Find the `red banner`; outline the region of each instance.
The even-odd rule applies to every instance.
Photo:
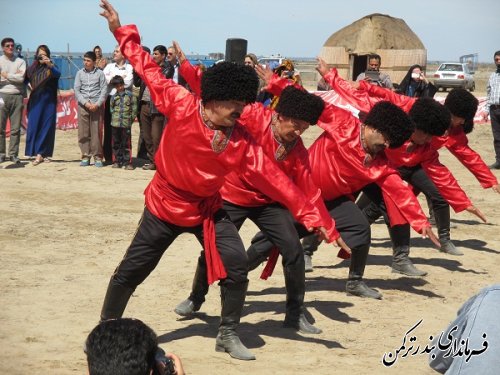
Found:
[[[78,113],[77,108],[78,104],[73,92],[69,92],[64,94],[58,95],[57,112],[56,128],[61,130],[72,129],[78,129]]]
[[[355,108],[344,100],[340,95],[333,90],[327,91],[317,91],[313,93],[321,97],[324,101],[332,104],[339,107],[347,110],[354,114],[357,118],[359,110]],[[483,118],[482,114],[484,110],[487,103],[487,97],[478,97],[479,104],[474,119],[474,123],[488,123],[490,122],[489,118],[486,122]],[[445,97],[434,97],[434,99],[444,105]]]
[[[78,129],[77,102],[73,92],[66,92],[58,94],[57,107],[56,128],[61,130],[74,129]],[[27,116],[27,99],[25,99],[24,104],[22,120],[22,126],[26,129],[28,125]],[[7,119],[6,135],[8,136],[10,133],[10,123]]]

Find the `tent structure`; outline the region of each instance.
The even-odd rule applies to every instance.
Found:
[[[337,68],[341,77],[351,80],[355,80],[358,74],[366,70],[367,64],[367,58],[369,54],[375,53],[381,56],[381,70],[389,75],[394,83],[399,83],[412,64],[419,64],[425,69],[427,61],[427,51],[419,38],[402,19],[396,18],[382,14],[371,14],[360,19],[332,34],[323,45],[320,55],[329,65]]]

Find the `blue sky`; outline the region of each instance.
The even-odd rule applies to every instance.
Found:
[[[116,0],[111,2],[119,12],[122,24],[136,23],[140,31],[145,45],[152,46],[159,44],[169,45],[172,39],[178,40],[185,53],[225,52],[226,38],[243,38],[248,40],[248,51],[260,55],[279,54],[292,57],[316,57],[329,36],[336,31],[369,14],[380,13],[403,19],[418,36],[426,47],[429,60],[457,60],[461,54],[478,53],[480,62],[492,62],[493,51],[500,50],[500,0],[426,0],[414,1],[392,0],[359,0],[355,1],[315,0],[264,1],[260,0],[182,0],[172,1],[150,0]],[[46,44],[54,51],[66,51],[68,43],[71,51],[87,51],[97,44],[101,45],[105,53],[110,53],[116,44],[103,17],[98,15],[100,9],[98,0],[1,0],[0,25],[2,37],[9,35],[31,52],[40,44]]]

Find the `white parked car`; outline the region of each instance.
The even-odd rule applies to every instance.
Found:
[[[466,63],[442,63],[434,74],[434,84],[438,90],[442,88],[444,92],[449,88],[462,88],[467,89],[472,92],[475,88],[474,76]]]
[[[283,60],[285,60],[285,58],[279,55],[278,56],[262,57],[258,59],[258,64],[264,66],[264,67],[268,67],[272,70],[282,64]]]

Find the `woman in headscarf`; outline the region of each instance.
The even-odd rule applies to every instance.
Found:
[[[53,154],[55,139],[57,97],[58,81],[61,74],[50,58],[50,49],[45,45],[41,45],[37,48],[34,61],[27,71],[26,76],[26,82],[30,85],[31,91],[27,106],[28,114],[28,126],[26,140],[26,148],[25,152],[26,156],[36,156],[32,164],[36,166],[44,161],[49,161]]]
[[[433,97],[437,90],[435,86],[427,80],[421,66],[417,64],[411,66],[407,73],[401,82],[397,91],[402,94],[407,96],[414,97]]]

